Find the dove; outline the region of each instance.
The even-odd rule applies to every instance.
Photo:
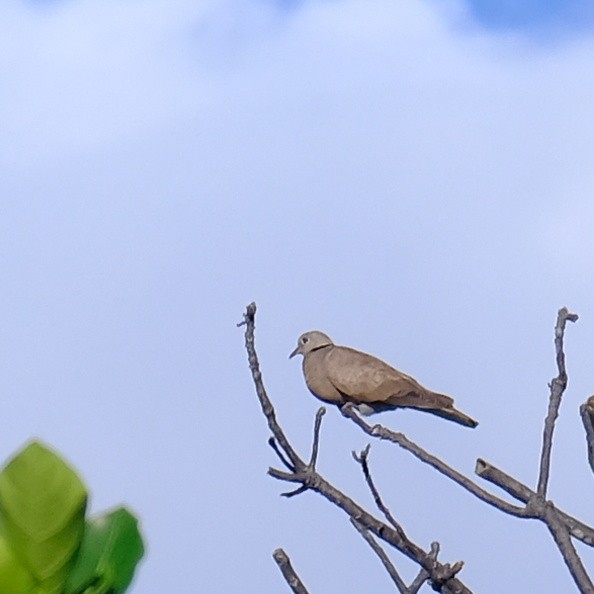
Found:
[[[300,353],[303,357],[303,372],[306,384],[311,393],[320,400],[340,406],[349,402],[357,405],[359,412],[366,415],[401,408],[410,408],[424,411],[472,428],[477,426],[478,422],[455,408],[453,399],[449,396],[428,390],[413,378],[373,356],[348,347],[335,345],[328,335],[319,331],[309,331],[299,337],[297,346],[290,355],[289,359]]]

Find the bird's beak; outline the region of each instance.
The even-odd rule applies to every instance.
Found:
[[[291,353],[289,356],[289,359],[293,358],[293,357],[299,353],[299,346],[297,346]]]

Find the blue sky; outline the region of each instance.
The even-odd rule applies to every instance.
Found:
[[[499,28],[517,28],[536,32],[543,27],[547,29],[574,29],[578,26],[591,27],[594,12],[590,2],[579,0],[528,0],[521,2],[514,0],[503,0],[499,2],[495,2],[488,0],[471,0],[467,3],[473,15],[483,26]]]
[[[298,362],[286,359],[300,333],[317,327],[337,340],[383,357],[430,387],[454,395],[459,407],[482,422],[475,432],[412,411],[386,414],[381,419],[469,474],[479,456],[534,485],[549,382],[554,373],[552,331],[557,309],[564,304],[582,315],[566,336],[570,384],[563,406],[553,458],[551,497],[564,509],[591,523],[591,480],[577,408],[593,391],[594,165],[592,37],[587,28],[561,17],[554,30],[536,5],[529,25],[519,25],[460,2],[310,1],[286,9],[272,2],[169,0],[119,0],[30,3],[13,0],[0,7],[0,308],[0,378],[4,404],[2,448],[7,456],[33,435],[48,441],[76,466],[92,490],[94,511],[125,502],[140,514],[149,552],[131,592],[281,592],[286,590],[270,553],[283,545],[312,593],[390,592],[390,583],[366,545],[339,512],[311,493],[286,502],[278,496],[284,488],[264,474],[275,461],[248,373],[239,322],[247,302],[259,302],[257,341],[266,383],[282,423],[299,448],[308,448],[316,400],[305,390]],[[392,510],[419,545],[440,540],[444,561],[466,560],[462,577],[475,592],[495,593],[511,581],[518,591],[571,592],[571,579],[544,528],[499,515],[386,444],[372,444],[371,466]],[[319,470],[363,504],[373,505],[350,453],[368,442],[334,410],[325,417]],[[405,576],[415,569],[395,558]],[[592,551],[584,551],[584,562],[594,567]]]
[[[450,7],[456,4],[469,12],[473,20],[482,27],[499,30],[520,30],[524,33],[537,34],[547,34],[564,32],[574,35],[578,27],[590,28],[593,22],[594,12],[591,3],[586,0],[525,0],[521,2],[514,0],[502,0],[495,2],[491,0],[466,0],[466,2],[449,3]],[[308,3],[299,0],[267,0],[284,9],[293,9]],[[442,0],[433,0],[436,6],[448,4]]]

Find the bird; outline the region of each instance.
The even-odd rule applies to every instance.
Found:
[[[303,356],[302,368],[307,387],[314,396],[323,401],[341,406],[347,403],[354,403],[361,414],[367,415],[400,408],[409,408],[427,412],[472,428],[477,426],[478,422],[455,408],[453,399],[449,396],[428,390],[412,377],[394,368],[376,357],[349,347],[336,345],[328,335],[320,331],[309,331],[300,336],[296,347],[289,356],[290,359],[299,354]]]

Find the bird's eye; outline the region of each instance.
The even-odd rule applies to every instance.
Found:
[[[303,337],[302,339],[302,343],[305,344],[309,342],[309,338],[307,337]]]

